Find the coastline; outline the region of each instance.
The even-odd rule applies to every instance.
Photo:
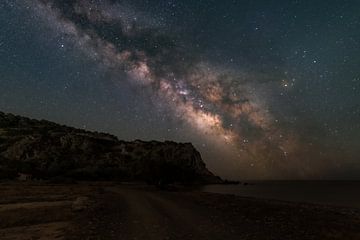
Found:
[[[200,189],[206,192],[226,194],[232,194],[243,197],[250,197],[264,199],[278,200],[299,203],[299,202],[332,206],[337,207],[341,207],[360,208],[360,195],[357,190],[360,188],[360,181],[334,181],[336,180],[328,181],[290,181],[286,180],[280,181],[269,181],[255,181],[249,182],[246,186],[245,184],[233,185],[224,185],[214,184],[206,185]]]
[[[246,197],[224,194],[208,193],[194,190],[162,191],[153,187],[139,184],[121,184],[110,182],[91,182],[71,184],[27,183],[9,182],[0,184],[0,193],[3,197],[0,201],[0,238],[5,240],[24,239],[154,239],[331,239],[360,239],[360,209],[337,207],[317,204],[301,203]]]

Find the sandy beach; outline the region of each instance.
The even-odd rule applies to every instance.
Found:
[[[136,184],[100,183],[56,184],[34,183],[11,183],[0,183],[0,239],[6,240],[47,239],[275,239],[360,239],[360,215],[358,209],[344,208],[338,208],[318,205],[247,198],[230,195],[207,193],[191,190],[162,191],[152,187]]]

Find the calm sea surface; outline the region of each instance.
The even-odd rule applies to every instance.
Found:
[[[272,199],[301,202],[317,203],[338,206],[353,207],[360,208],[360,181],[251,181],[249,185],[207,185],[201,190],[208,192],[228,194],[232,194],[242,196],[260,198]]]

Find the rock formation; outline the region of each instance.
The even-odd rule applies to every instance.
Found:
[[[220,179],[207,170],[199,152],[195,149],[191,143],[177,143],[168,141],[164,142],[152,141],[148,142],[137,140],[132,142],[120,141],[114,135],[87,131],[61,125],[44,120],[40,121],[0,112],[0,176],[8,178],[19,173],[32,174],[34,178],[44,178],[65,177],[88,180],[142,180],[154,183],[179,182],[219,182]]]

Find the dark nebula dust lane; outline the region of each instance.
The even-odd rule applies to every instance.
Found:
[[[231,176],[237,175],[257,178],[298,177],[319,176],[340,163],[331,158],[334,154],[328,149],[335,141],[328,144],[328,128],[323,134],[324,124],[313,121],[307,121],[299,102],[311,101],[302,96],[296,63],[289,67],[292,58],[273,57],[280,54],[266,53],[271,49],[278,49],[281,44],[272,43],[273,35],[281,34],[282,30],[274,29],[273,33],[269,33],[272,27],[269,22],[264,30],[255,24],[253,31],[263,31],[263,41],[255,39],[255,33],[239,51],[238,57],[241,61],[234,63],[230,56],[230,63],[214,60],[210,56],[222,51],[226,52],[223,46],[205,48],[207,53],[198,50],[183,30],[187,25],[176,28],[165,23],[170,20],[150,12],[143,11],[152,4],[145,0],[140,11],[138,2],[109,0],[58,0],[34,0],[14,3],[23,7],[42,24],[46,24],[50,28],[44,35],[61,37],[65,41],[69,42],[87,58],[97,63],[98,67],[111,74],[115,81],[126,81],[132,86],[150,94],[146,97],[154,106],[170,116],[174,124],[181,124],[199,138],[209,143],[210,148],[220,149],[221,154],[212,160],[214,166],[229,165],[232,170]],[[236,22],[239,30],[233,37],[241,43],[248,33],[247,25],[251,25],[245,17],[237,19],[230,8],[225,11],[224,19],[234,16],[232,22]],[[178,4],[174,1],[170,1],[166,8],[185,8],[187,1]],[[254,6],[244,1],[236,4],[237,7],[244,6],[251,11]],[[266,18],[266,11],[254,14],[254,19]],[[294,50],[304,56],[314,54],[305,50]],[[264,44],[263,48],[253,48],[250,44]],[[218,4],[211,2],[203,5],[210,7]],[[312,65],[319,62],[313,55]],[[226,29],[231,25],[224,25],[218,30]],[[274,4],[274,11],[278,11],[278,4]],[[260,55],[258,62],[251,59]],[[274,68],[270,71],[263,70],[270,66]],[[11,1],[5,1],[8,6],[12,5]],[[225,7],[230,7],[231,3],[225,3]],[[352,158],[352,151],[348,157]],[[311,132],[311,128],[317,129]]]

